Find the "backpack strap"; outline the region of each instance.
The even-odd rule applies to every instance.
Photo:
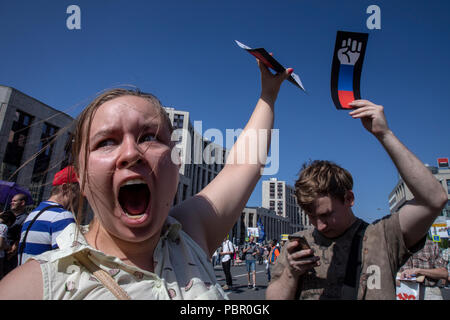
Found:
[[[60,207],[58,208],[63,208],[63,206],[61,205],[50,205],[45,207],[36,214],[36,215],[31,221],[26,231],[23,239],[21,243],[23,244],[21,245],[19,245],[19,252],[18,250],[19,258],[19,265],[23,264],[22,263],[22,257],[25,246],[26,240],[31,227],[40,215],[45,211],[51,208],[55,208]]]
[[[365,231],[369,224],[363,221],[361,221],[360,225],[355,233],[352,240],[351,249],[347,263],[346,272],[344,282],[342,289],[341,300],[356,300],[358,292],[361,273],[362,265],[362,244],[364,236]]]

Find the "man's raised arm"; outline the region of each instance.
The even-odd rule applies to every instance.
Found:
[[[414,200],[408,203],[400,209],[399,215],[400,225],[406,245],[409,249],[419,242],[428,231],[433,222],[447,202],[447,195],[443,187],[431,173],[415,155],[405,147],[389,128],[384,114],[383,107],[366,100],[357,100],[349,104],[358,108],[349,114],[354,118],[360,118],[364,127],[378,139],[389,155],[404,181],[414,196]]]

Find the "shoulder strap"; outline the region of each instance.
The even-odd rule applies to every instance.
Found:
[[[56,208],[58,207],[63,208],[63,206],[61,205],[50,205],[45,207],[36,214],[36,215],[31,221],[26,231],[23,239],[21,243],[23,244],[20,247],[19,245],[19,250],[18,255],[19,253],[19,265],[23,264],[22,263],[22,257],[25,246],[26,240],[31,227],[40,215],[45,211],[51,208]]]
[[[230,252],[234,252],[234,246],[232,242],[230,240],[228,243],[228,248]]]
[[[85,251],[81,251],[74,254],[75,258],[105,286],[118,300],[131,300],[130,296],[126,292],[123,288],[120,287],[117,283],[111,276],[109,273],[102,269],[93,262],[91,260],[88,255]]]
[[[341,299],[346,300],[356,300],[358,292],[361,272],[362,264],[362,253],[361,251],[363,239],[365,231],[369,224],[363,221],[362,221],[355,234],[352,240],[351,249],[347,263],[346,273],[343,286],[342,291]]]

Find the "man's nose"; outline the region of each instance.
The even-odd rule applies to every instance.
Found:
[[[327,227],[327,223],[321,219],[318,219],[317,223],[317,227],[318,231],[322,231],[326,229]]]

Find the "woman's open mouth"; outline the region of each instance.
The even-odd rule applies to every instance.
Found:
[[[123,211],[128,218],[135,219],[137,220],[141,218],[146,214],[150,201],[150,191],[147,185],[144,180],[140,179],[134,179],[128,181],[120,187],[119,192],[118,200],[121,207]]]

